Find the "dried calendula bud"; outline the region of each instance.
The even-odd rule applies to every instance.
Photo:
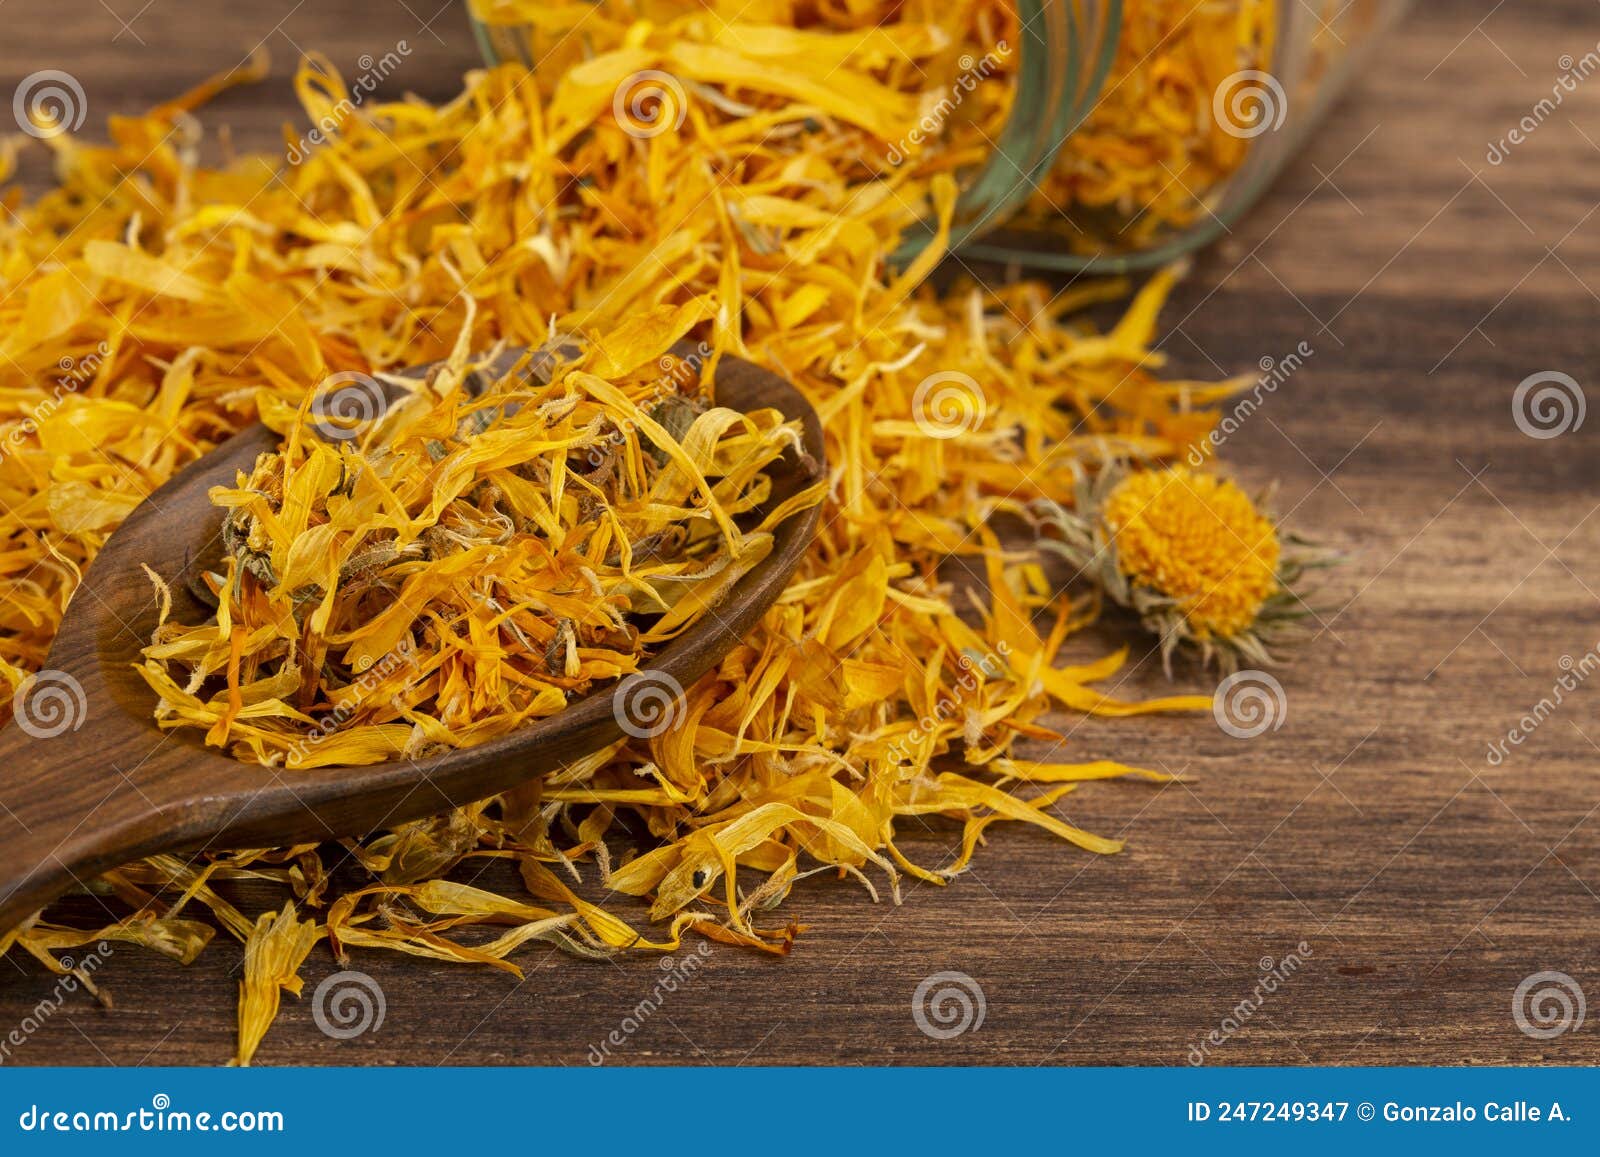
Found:
[[[1294,587],[1314,557],[1301,540],[1285,536],[1260,505],[1231,480],[1184,466],[1133,470],[1113,465],[1079,487],[1075,511],[1047,501],[1033,504],[1031,514],[1055,535],[1041,540],[1041,548],[1065,558],[1115,602],[1136,612],[1147,628],[1160,636],[1164,665],[1179,648],[1193,649],[1206,664],[1215,661],[1226,671],[1246,660],[1264,665],[1275,661],[1271,646],[1288,640],[1293,628],[1309,613]]]
[[[1119,566],[1132,583],[1153,588],[1176,600],[1187,622],[1199,637],[1232,637],[1252,627],[1267,599],[1281,589],[1277,574],[1281,550],[1276,528],[1233,481],[1179,467],[1163,471],[1136,471],[1125,476],[1108,494],[1102,514],[1116,547]]]

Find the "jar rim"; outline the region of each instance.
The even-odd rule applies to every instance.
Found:
[[[981,257],[982,237],[993,230],[1028,199],[1072,132],[1081,124],[1100,96],[1114,60],[1123,17],[1124,0],[1014,0],[1019,31],[1019,60],[1010,110],[995,150],[958,198],[950,245],[951,250]],[[934,235],[930,222],[915,225],[894,257],[902,261],[918,253]]]
[[[1201,202],[1203,211],[1195,221],[1160,236],[1156,243],[1125,251],[1103,250],[1088,254],[1041,246],[1049,232],[1022,229],[1008,235],[1003,226],[963,238],[960,253],[979,260],[1003,263],[1022,263],[1033,269],[1064,273],[1118,274],[1142,272],[1166,265],[1218,240],[1253,206],[1303,144],[1381,36],[1410,6],[1412,0],[1369,0],[1365,6],[1377,17],[1367,36],[1343,51],[1311,81],[1305,80],[1303,54],[1308,53],[1322,22],[1311,8],[1285,0],[1275,5],[1276,34],[1266,71],[1269,77],[1296,81],[1295,103],[1302,109],[1287,123],[1251,141],[1243,163],[1209,190]],[[1121,2],[1114,0],[1117,30],[1121,25]],[[1093,104],[1085,106],[1072,129],[1076,129]],[[1042,0],[1044,4],[1073,2],[1069,0]]]

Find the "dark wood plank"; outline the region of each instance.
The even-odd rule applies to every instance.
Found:
[[[1490,0],[1449,0],[1420,7],[1259,211],[1199,263],[1165,317],[1175,368],[1198,375],[1237,371],[1308,341],[1317,352],[1247,423],[1228,448],[1244,478],[1281,481],[1278,506],[1350,557],[1325,590],[1325,629],[1283,678],[1289,710],[1282,729],[1249,742],[1229,738],[1205,720],[1091,722],[1076,729],[1073,750],[1185,771],[1182,785],[1101,785],[1073,795],[1065,813],[1089,829],[1129,836],[1126,854],[1093,859],[1031,832],[995,829],[973,872],[948,888],[909,887],[904,905],[873,904],[852,885],[814,878],[795,891],[790,911],[810,927],[786,961],[721,948],[611,1053],[618,1062],[1178,1063],[1252,995],[1262,964],[1308,946],[1303,965],[1211,1057],[1211,1063],[1600,1062],[1595,1024],[1542,1042],[1517,1030],[1511,1006],[1519,981],[1557,969],[1600,996],[1600,824],[1592,819],[1600,735],[1595,689],[1585,685],[1498,767],[1486,750],[1552,689],[1562,664],[1600,645],[1597,420],[1555,440],[1530,440],[1512,423],[1511,392],[1529,373],[1561,369],[1593,391],[1600,362],[1599,83],[1585,83],[1500,167],[1484,152],[1552,89],[1564,53],[1580,58],[1600,40],[1600,12],[1590,0],[1499,7]],[[52,65],[84,79],[93,116],[136,109],[238,58],[267,32],[278,58],[273,83],[225,97],[214,112],[242,146],[270,144],[293,108],[284,77],[295,45],[327,51],[343,66],[404,36],[415,50],[393,83],[439,98],[475,56],[455,4],[420,32],[432,9],[379,0],[334,5],[154,3],[114,44],[115,21],[91,10],[64,23],[43,0],[6,0],[0,80]],[[526,979],[368,953],[357,960],[387,994],[383,1029],[344,1043],[321,1034],[306,1001],[290,1002],[258,1055],[260,1063],[581,1063],[653,993],[662,972],[652,960],[590,965],[534,951]],[[219,1062],[231,1054],[238,950],[219,943],[188,970],[128,948],[102,971],[118,1009],[71,1003],[14,1053],[16,1062]],[[987,1003],[982,1028],[943,1042],[922,1034],[912,1017],[912,995],[924,977],[952,969],[976,979]],[[51,988],[36,967],[0,965],[0,1028],[19,1021]],[[306,968],[309,986],[336,968],[320,950]],[[1125,690],[1163,686],[1146,661]]]

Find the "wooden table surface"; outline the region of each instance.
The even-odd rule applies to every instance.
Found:
[[[1326,589],[1320,634],[1281,675],[1288,707],[1281,729],[1241,741],[1196,718],[1089,723],[1078,731],[1079,751],[1183,772],[1181,784],[1099,784],[1070,797],[1071,820],[1130,841],[1125,854],[1096,859],[1036,832],[995,827],[973,870],[947,889],[910,886],[903,905],[874,904],[854,886],[815,878],[796,890],[790,912],[810,927],[787,960],[766,959],[721,946],[612,1053],[615,1062],[1182,1063],[1215,1030],[1208,1064],[1600,1062],[1600,1013],[1545,1040],[1521,1032],[1512,1007],[1519,984],[1552,970],[1600,1000],[1600,686],[1581,685],[1498,765],[1487,752],[1600,643],[1600,413],[1561,437],[1530,438],[1513,419],[1513,392],[1530,374],[1564,372],[1600,402],[1600,78],[1582,81],[1499,166],[1485,154],[1600,43],[1600,3],[1574,0],[1515,6],[1483,0],[1422,3],[1262,206],[1199,263],[1162,320],[1176,369],[1207,376],[1238,372],[1307,344],[1315,351],[1228,444],[1232,463],[1251,482],[1277,481],[1290,522],[1349,553]],[[69,20],[51,0],[0,0],[0,90],[40,67],[68,69],[87,89],[91,121],[153,104],[265,42],[275,58],[271,82],[224,96],[208,114],[243,146],[268,145],[295,112],[286,77],[299,50],[320,49],[353,75],[357,58],[406,40],[411,52],[391,84],[446,99],[476,56],[459,4],[430,0],[208,5],[186,0],[114,0],[74,6]],[[309,1001],[288,999],[257,1063],[580,1063],[655,990],[657,962],[584,963],[538,949],[521,955],[527,979],[373,952],[356,958],[387,998],[382,1028],[343,1042],[315,1027]],[[215,1063],[232,1055],[239,949],[221,939],[190,968],[129,947],[100,971],[116,1010],[77,998],[14,1050],[10,1063]],[[925,1035],[912,1014],[917,986],[939,972],[963,972],[982,991],[983,1023],[947,1040]],[[0,1036],[51,992],[51,979],[13,953],[0,968]],[[1293,954],[1299,966],[1252,1008],[1259,981]],[[337,967],[320,947],[305,968],[308,990]],[[1159,673],[1146,662],[1124,690],[1159,690]]]

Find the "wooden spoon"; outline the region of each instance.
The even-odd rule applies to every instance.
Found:
[[[193,594],[201,571],[217,569],[222,512],[209,503],[208,489],[251,469],[259,453],[277,448],[278,436],[260,424],[248,428],[182,470],[134,510],[104,544],[69,604],[43,669],[13,702],[18,717],[0,731],[0,934],[63,893],[120,864],[158,853],[282,846],[363,834],[498,794],[622,738],[626,681],[592,693],[557,714],[490,742],[417,761],[297,770],[243,763],[203,744],[195,731],[160,731],[154,719],[156,697],[133,668],[156,625],[158,606],[142,563],[160,573],[174,593],[173,619],[199,623],[210,612]],[[689,629],[661,649],[644,670],[656,688],[686,688],[715,665],[775,601],[815,535],[821,508],[815,506],[788,517],[776,530],[774,548]],[[715,370],[715,402],[744,412],[768,406],[801,423],[806,457],[789,450],[771,469],[770,509],[818,479],[825,458],[819,417],[790,383],[745,361],[724,358]],[[525,352],[516,349],[481,372],[499,377]],[[672,351],[692,362],[702,354],[687,342]]]

